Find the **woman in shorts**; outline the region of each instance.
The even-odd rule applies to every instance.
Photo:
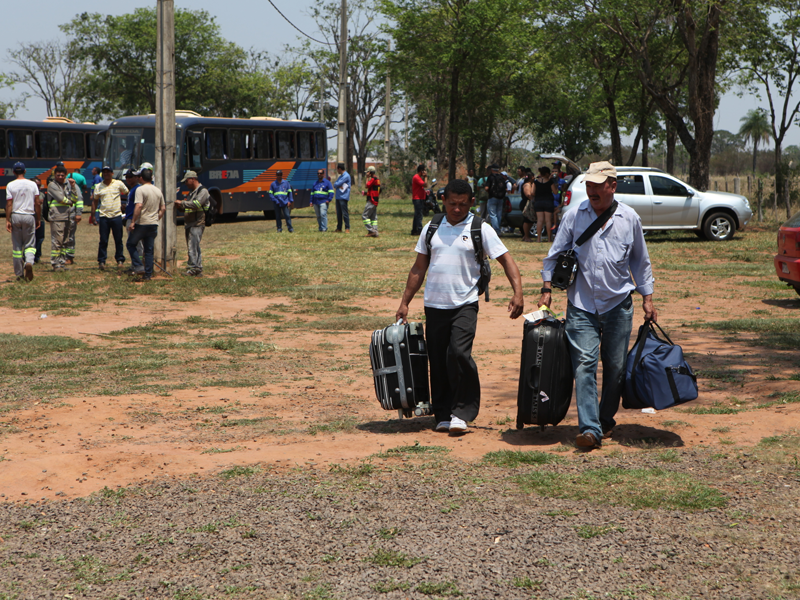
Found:
[[[547,232],[548,241],[552,242],[550,233],[553,226],[554,200],[554,194],[558,194],[557,180],[551,177],[551,172],[549,167],[544,166],[539,168],[539,175],[535,178],[533,182],[535,189],[533,200],[533,206],[536,216],[536,231],[538,240],[540,243],[544,241],[543,234]]]

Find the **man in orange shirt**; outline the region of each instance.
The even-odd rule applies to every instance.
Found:
[[[422,230],[422,224],[424,203],[427,196],[426,185],[426,180],[427,174],[425,164],[420,164],[417,168],[417,172],[412,179],[412,201],[414,208],[414,214],[411,235],[419,235]]]

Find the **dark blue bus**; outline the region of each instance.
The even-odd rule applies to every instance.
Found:
[[[327,169],[326,126],[318,123],[263,117],[244,119],[205,117],[190,111],[176,111],[177,183],[185,195],[189,189],[179,182],[186,170],[198,172],[198,179],[216,198],[220,206],[220,214],[229,219],[234,219],[239,212],[262,211],[268,216],[274,216],[274,208],[268,194],[270,184],[275,180],[275,172],[280,169],[295,191],[295,208],[309,206],[310,194],[318,169]],[[155,163],[155,115],[122,117],[113,121],[108,128],[104,163],[112,167],[118,179],[128,167],[137,168],[144,162]]]
[[[63,162],[69,173],[78,172],[86,178],[87,184],[91,187],[93,167],[100,168],[104,150],[104,142],[107,126],[90,123],[75,123],[69,119],[58,117],[49,117],[43,121],[24,121],[0,120],[0,192],[2,196],[0,207],[5,208],[5,189],[8,183],[15,178],[13,171],[13,164],[21,160],[26,166],[26,177],[39,179],[40,187],[46,187],[49,174],[58,162]]]

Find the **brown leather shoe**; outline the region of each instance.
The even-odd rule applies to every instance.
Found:
[[[576,446],[586,449],[591,449],[600,448],[601,444],[594,434],[589,432],[579,434],[576,438]]]
[[[603,439],[609,439],[612,437],[613,433],[613,429],[608,429],[610,430],[604,431],[603,435]]]

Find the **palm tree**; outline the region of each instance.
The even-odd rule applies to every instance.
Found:
[[[766,112],[762,108],[749,110],[747,114],[739,120],[743,123],[738,133],[743,136],[745,143],[752,141],[753,145],[753,172],[755,175],[756,167],[758,146],[760,142],[768,143],[772,137],[772,128]]]

